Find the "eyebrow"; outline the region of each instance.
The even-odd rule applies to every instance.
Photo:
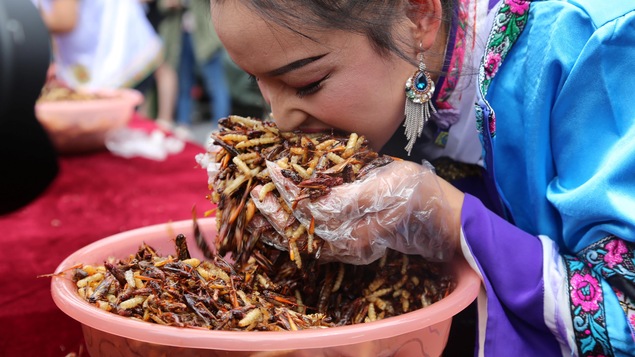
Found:
[[[271,71],[267,72],[267,75],[273,77],[282,75],[294,70],[301,68],[322,58],[327,54],[322,54],[320,55],[306,58],[295,61]]]

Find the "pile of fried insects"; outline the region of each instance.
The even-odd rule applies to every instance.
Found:
[[[256,119],[231,116],[219,121],[219,131],[211,135],[221,149],[211,154],[219,165],[219,170],[210,181],[210,200],[217,205],[217,237],[211,250],[199,228],[194,214],[194,235],[191,239],[203,253],[205,261],[191,257],[185,236],[179,233],[175,238],[175,254],[161,255],[145,243],[126,259],[108,261],[102,266],[81,265],[74,269],[73,277],[81,297],[102,309],[120,315],[164,325],[221,330],[270,331],[332,327],[379,320],[425,307],[445,297],[454,289],[455,283],[442,264],[429,262],[418,256],[404,254],[390,250],[380,259],[368,265],[358,265],[318,261],[324,242],[314,234],[313,221],[306,227],[293,218],[292,210],[280,198],[280,203],[289,214],[287,229],[279,233],[259,214],[249,193],[257,186],[261,186],[258,200],[268,193],[279,196],[267,173],[266,161],[276,162],[283,170],[284,176],[294,181],[303,190],[297,200],[318,198],[328,192],[330,187],[358,179],[374,168],[389,163],[392,158],[378,154],[369,149],[365,139],[356,135],[286,133],[278,131],[273,123]]]

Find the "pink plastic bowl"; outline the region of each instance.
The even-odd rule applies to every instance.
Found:
[[[82,324],[85,340],[91,356],[240,356],[262,357],[283,356],[374,356],[440,356],[446,344],[452,317],[465,308],[476,298],[480,285],[480,277],[462,260],[457,260],[453,266],[453,272],[457,280],[457,288],[445,298],[423,309],[373,322],[332,328],[286,332],[209,331],[165,326],[119,316],[91,305],[78,296],[76,287],[68,275],[54,277],[51,286],[53,299],[59,308],[68,315]],[[201,253],[197,251],[192,232],[192,222],[188,220],[141,228],[117,234],[95,242],[73,253],[60,264],[56,272],[64,272],[77,263],[101,265],[108,257],[123,258],[137,251],[142,242],[152,245],[161,255],[174,254],[174,234],[183,233],[188,237],[188,243],[192,256],[204,259]],[[198,220],[203,232],[215,232],[215,218]]]
[[[135,107],[143,102],[143,94],[131,88],[96,92],[105,98],[86,100],[65,100],[38,102],[35,107],[36,116],[51,138],[57,150],[63,154],[86,152],[105,148],[105,136],[110,131],[125,126],[132,117]]]

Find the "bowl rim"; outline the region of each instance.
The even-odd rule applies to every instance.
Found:
[[[99,240],[81,248],[70,255],[59,264],[51,281],[51,292],[53,300],[60,310],[83,325],[121,337],[154,344],[187,348],[210,349],[233,351],[266,351],[310,348],[318,345],[322,348],[354,344],[384,339],[426,328],[450,319],[442,311],[451,310],[454,315],[469,306],[477,297],[481,284],[480,278],[463,258],[456,257],[451,265],[454,273],[462,276],[453,292],[443,299],[427,307],[397,316],[361,324],[294,331],[230,331],[202,330],[152,324],[152,328],[147,328],[149,323],[113,314],[88,303],[78,295],[75,285],[66,277],[59,274],[80,262],[78,258],[89,252],[109,250],[104,248],[115,242],[154,232],[159,229],[176,231],[192,227],[192,220],[184,220],[143,227],[115,234]],[[211,217],[197,220],[201,226],[215,224],[215,218]],[[251,349],[250,344],[258,346]]]

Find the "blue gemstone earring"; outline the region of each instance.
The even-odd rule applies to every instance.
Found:
[[[420,138],[424,126],[431,116],[431,111],[436,113],[436,110],[432,104],[431,99],[434,93],[435,87],[434,83],[429,75],[425,70],[426,68],[423,59],[423,52],[419,52],[419,68],[407,81],[405,87],[406,98],[405,113],[405,120],[404,124],[406,137],[408,142],[405,148],[409,156],[418,136]]]

